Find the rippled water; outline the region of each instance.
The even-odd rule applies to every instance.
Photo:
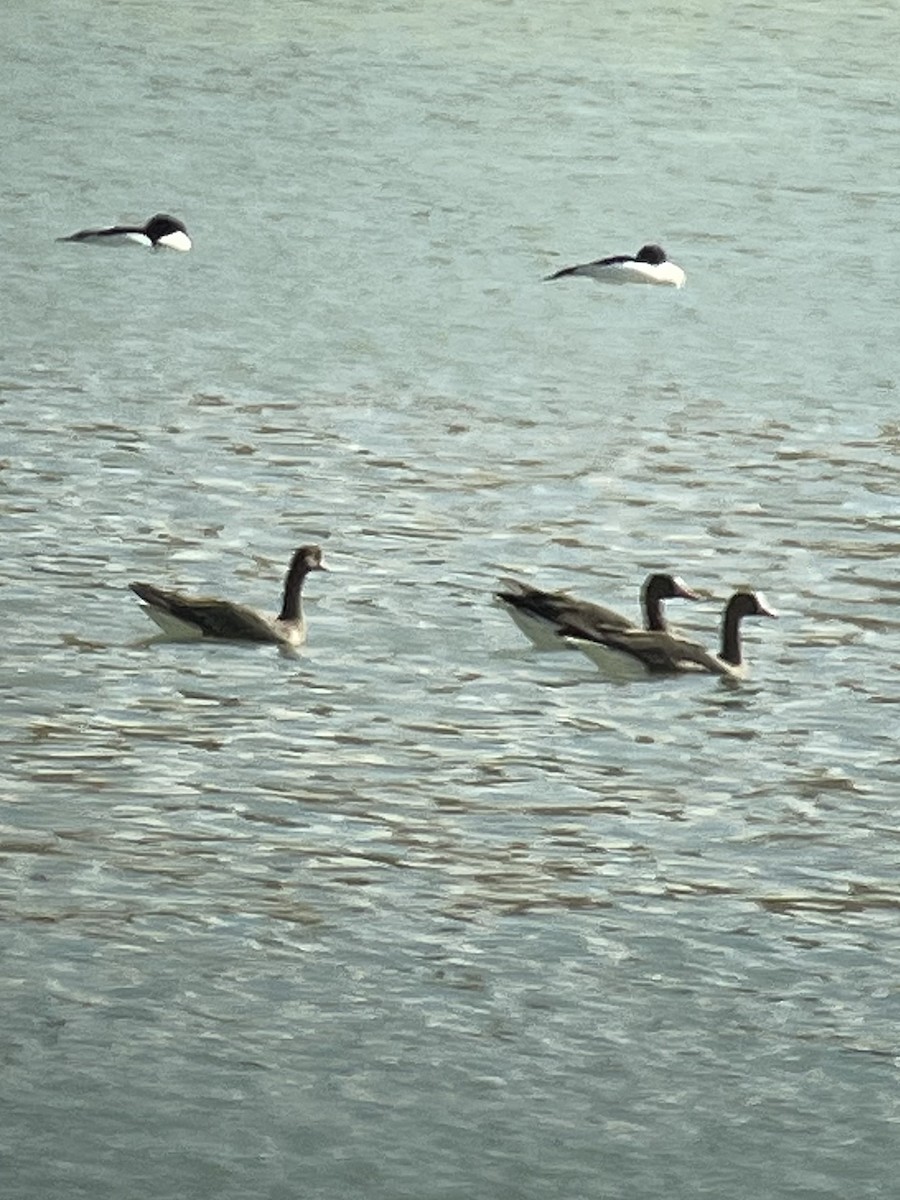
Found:
[[[553,1197],[884,1197],[896,1190],[898,975],[898,461],[896,12],[891,4],[511,5],[184,4],[159,38],[159,5],[76,1],[4,11],[0,33],[6,137],[0,397],[4,601],[0,1153],[4,1197]],[[536,655],[489,596],[498,574],[515,574],[634,610],[642,577],[675,568],[710,601],[673,610],[684,628],[713,643],[722,599],[738,584],[764,588],[782,620],[747,625],[751,678],[739,686],[707,677],[610,685],[580,655]],[[297,658],[256,647],[160,644],[126,584],[140,577],[275,607],[292,547],[319,540],[334,570],[309,581],[310,646]],[[689,274],[684,292],[540,281],[551,269],[659,239]],[[52,240],[84,225],[144,218],[160,208],[181,214],[195,239],[191,255],[93,250]]]

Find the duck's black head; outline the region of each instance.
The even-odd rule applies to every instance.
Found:
[[[636,261],[642,262],[652,265],[660,265],[667,261],[667,257],[665,252],[662,247],[656,244],[648,244],[641,247],[636,256]]]
[[[155,244],[161,238],[176,232],[187,234],[186,226],[182,221],[167,214],[159,213],[149,219],[144,228],[146,236]]]

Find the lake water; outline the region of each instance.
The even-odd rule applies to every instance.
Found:
[[[0,14],[5,184],[0,200],[3,601],[0,850],[0,1175],[4,1200],[345,1200],[669,1200],[893,1197],[900,1163],[898,798],[900,467],[896,4],[816,3],[352,3],[36,0]],[[489,598],[498,575],[513,574],[635,611],[639,582],[652,569],[675,569],[710,599],[671,608],[683,629],[714,643],[722,601],[736,585],[762,587],[782,619],[747,624],[750,679],[737,686],[708,676],[611,685],[580,655],[537,655]],[[308,582],[309,649],[292,659],[264,647],[159,644],[126,583],[141,578],[275,608],[291,549],[318,540],[334,570]],[[659,240],[688,272],[684,291],[540,282],[553,269]],[[83,226],[141,220],[161,209],[183,217],[195,241],[190,255],[94,249],[53,240]]]

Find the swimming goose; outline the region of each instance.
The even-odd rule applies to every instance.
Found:
[[[635,256],[621,255],[604,258],[587,263],[564,268],[544,278],[546,282],[568,276],[588,276],[599,281],[618,284],[627,283],[636,283],[683,287],[686,278],[684,270],[667,259],[665,251],[658,244],[648,244],[641,247]]]
[[[118,245],[134,242],[153,248],[167,248],[185,252],[191,249],[192,243],[183,222],[167,214],[159,213],[150,218],[143,226],[115,226],[106,228],[81,230],[66,237],[57,238],[58,241],[71,241],[91,244]]]
[[[651,632],[636,630],[604,631],[598,636],[565,636],[565,640],[590,658],[605,672],[630,677],[656,673],[702,671],[739,678],[745,673],[746,667],[742,655],[740,623],[747,616],[777,617],[777,612],[770,607],[762,593],[743,590],[734,593],[726,605],[722,622],[720,653],[711,652],[700,644],[667,632]]]
[[[133,582],[128,586],[144,601],[145,613],[171,637],[178,640],[208,638],[276,643],[294,647],[301,645],[306,639],[306,627],[301,604],[301,591],[305,578],[311,570],[326,570],[320,546],[309,545],[298,548],[294,553],[285,579],[282,608],[276,618],[243,605],[213,598],[191,596],[175,591],[165,590],[148,583]]]
[[[495,602],[505,609],[519,628],[539,650],[557,651],[566,647],[559,635],[563,629],[572,632],[576,629],[589,637],[608,629],[618,630],[639,629],[636,624],[610,608],[573,597],[564,591],[548,592],[511,578],[501,580],[505,590],[494,592]],[[693,600],[701,599],[679,577],[668,574],[650,574],[640,589],[646,630],[663,631],[666,627],[662,601],[678,597]]]

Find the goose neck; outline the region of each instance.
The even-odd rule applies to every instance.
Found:
[[[727,606],[723,621],[720,653],[719,657],[725,662],[735,667],[742,666],[742,652],[740,624],[742,614],[738,607],[732,602]]]
[[[643,590],[643,603],[646,631],[659,632],[665,630],[666,626],[662,608],[662,597],[655,578],[651,577],[645,584]]]
[[[300,561],[291,565],[285,580],[282,606],[279,615],[279,621],[294,622],[299,620],[301,616],[301,593],[304,580],[308,572],[308,568],[304,562]]]

